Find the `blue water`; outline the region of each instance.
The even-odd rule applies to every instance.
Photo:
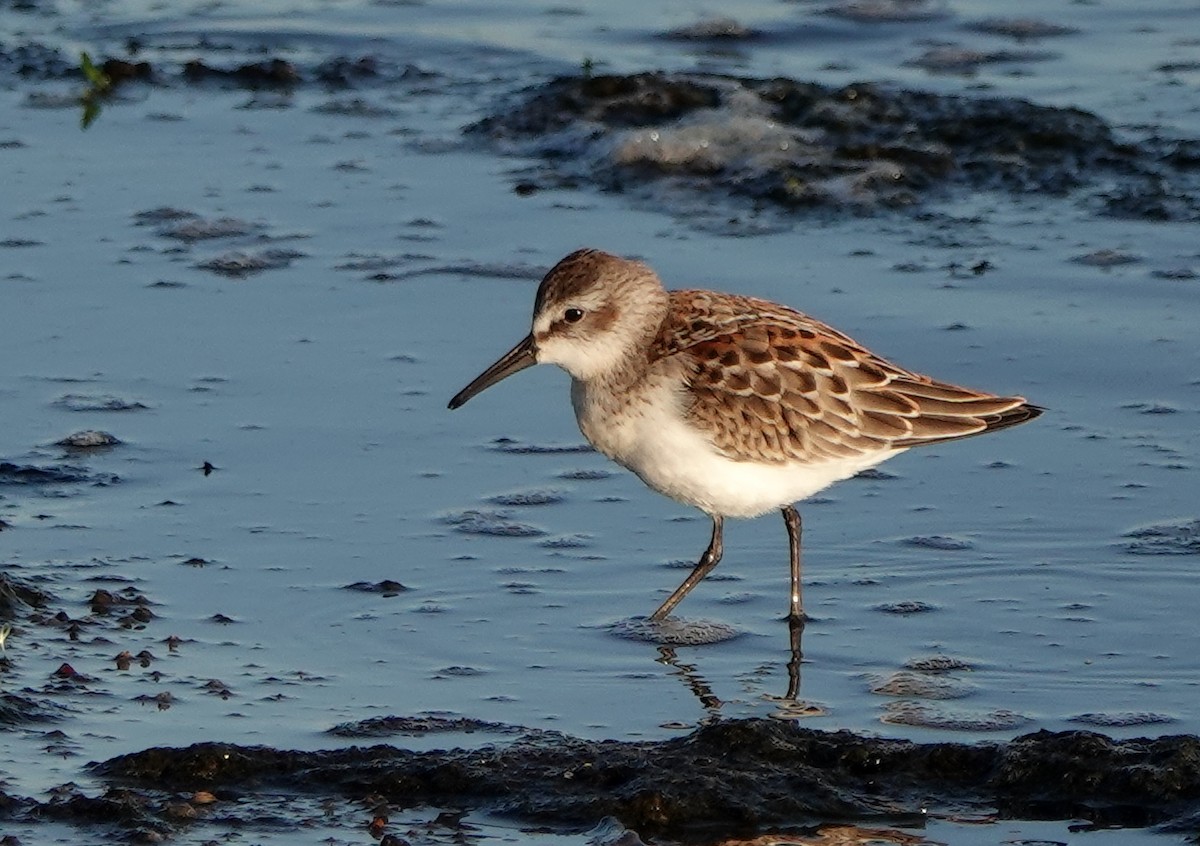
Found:
[[[1198,731],[1194,548],[1187,554],[1187,524],[1197,518],[1200,283],[1177,272],[1200,270],[1194,224],[1102,220],[1071,199],[970,195],[937,206],[949,218],[795,219],[748,237],[721,236],[672,209],[583,188],[514,194],[514,174],[529,165],[464,141],[458,130],[519,88],[591,62],[598,70],[693,69],[841,82],[868,78],[946,92],[1001,94],[1093,110],[1128,134],[1200,135],[1200,17],[1188,3],[1008,4],[1005,16],[1040,18],[1078,31],[1028,44],[966,28],[994,14],[994,3],[948,3],[920,21],[862,23],[809,3],[740,3],[721,10],[764,36],[721,49],[657,37],[702,18],[690,4],[288,4],[159,8],[128,1],[95,14],[69,2],[38,12],[0,11],[0,32],[105,56],[136,36],[155,63],[201,55],[216,65],[273,53],[297,60],[368,53],[430,73],[405,84],[340,93],[305,86],[286,98],[211,88],[128,88],[82,133],[77,107],[46,108],[80,83],[7,81],[0,95],[0,162],[5,174],[0,291],[0,461],[56,467],[64,452],[52,442],[79,429],[108,430],[125,444],[69,462],[121,482],[0,488],[0,562],[10,575],[41,582],[71,618],[88,618],[91,593],[131,585],[149,599],[155,618],[140,631],[99,619],[75,642],[61,629],[17,620],[0,685],[63,705],[71,756],[47,755],[41,724],[1,734],[7,790],[32,793],[82,776],[81,763],[157,744],[212,739],[317,749],[342,742],[321,732],[340,721],[433,711],[601,737],[668,737],[712,715],[761,716],[787,711],[786,538],[778,517],[728,524],[725,561],[679,611],[736,628],[738,638],[669,655],[609,628],[654,609],[708,542],[707,519],[652,492],[593,452],[497,450],[497,438],[538,446],[579,446],[563,374],[543,367],[510,380],[451,415],[446,400],[526,332],[538,271],[581,244],[646,258],[672,287],[703,286],[778,299],[824,319],[898,362],[951,381],[1028,396],[1049,410],[1039,421],[1003,434],[909,453],[805,506],[807,627],[800,697],[818,714],[806,724],[927,740],[1003,739],[1029,730],[1092,727],[1120,736]],[[886,696],[871,691],[930,655],[960,658],[952,699]],[[134,215],[163,207],[247,223],[247,235],[184,242]],[[1050,57],[980,65],[973,73],[932,73],[910,61],[946,44],[977,51],[1033,49]],[[293,250],[287,266],[233,279],[202,267],[213,257]],[[514,538],[461,531],[461,515],[478,509],[538,531]],[[47,691],[50,675],[64,661],[93,678],[84,691]],[[1180,541],[1148,550],[1126,534],[1149,525],[1173,526]],[[1105,268],[1072,260],[1101,249],[1126,250],[1139,260]],[[391,598],[340,588],[385,578],[411,588]],[[151,667],[116,670],[115,654],[149,649]],[[109,397],[146,406],[126,411],[71,410]],[[952,826],[934,838],[974,844],[977,829]],[[496,505],[492,497],[532,493],[546,505]],[[946,269],[982,260],[995,269],[967,279]],[[136,699],[168,691],[175,701],[164,711]],[[378,108],[366,117],[344,114],[354,97]],[[925,603],[925,613],[887,614],[888,604]],[[230,699],[205,692],[211,678],[228,686]],[[376,266],[406,278],[375,282]]]

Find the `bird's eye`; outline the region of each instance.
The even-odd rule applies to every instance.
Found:
[[[566,322],[571,323],[576,323],[584,317],[584,311],[581,309],[572,307],[565,310],[563,317]]]

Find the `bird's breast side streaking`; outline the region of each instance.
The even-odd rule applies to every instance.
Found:
[[[660,620],[719,560],[723,517],[750,517],[781,507],[792,539],[792,617],[799,617],[799,518],[791,504],[912,447],[956,439],[1012,426],[1036,417],[1042,411],[1018,396],[999,396],[934,380],[890,363],[842,333],[796,310],[760,299],[702,290],[667,291],[647,265],[594,250],[580,250],[564,258],[541,280],[530,334],[451,400],[454,409],[499,380],[536,363],[556,363],[572,376],[571,399],[582,434],[602,453],[637,474],[650,487],[678,501],[698,507],[714,518],[713,540],[693,575],[652,615]]]

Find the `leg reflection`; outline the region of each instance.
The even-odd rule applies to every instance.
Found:
[[[658,646],[659,657],[655,661],[672,667],[675,675],[679,676],[697,698],[710,717],[717,717],[723,704],[722,700],[715,694],[711,686],[699,673],[695,665],[682,663],[678,659],[675,649],[669,646]]]
[[[802,637],[804,629],[804,617],[795,617],[789,616],[788,621],[789,630],[790,652],[789,659],[787,663],[788,687],[784,699],[791,702],[795,702],[799,694],[801,682],[801,665],[803,656],[802,647]]]
[[[802,640],[805,627],[804,617],[788,619],[789,651],[786,663],[787,677],[787,690],[783,696],[764,695],[765,699],[774,703],[776,707],[770,716],[777,719],[793,719],[827,715],[827,710],[824,706],[800,698],[803,656]],[[697,699],[706,713],[706,720],[718,719],[725,703],[714,691],[712,686],[699,671],[696,664],[681,662],[674,646],[658,645],[656,662],[670,666],[674,675],[682,680]]]
[[[801,670],[803,658],[802,639],[805,626],[804,617],[789,616],[788,622],[789,632],[789,655],[786,666],[788,681],[786,694],[779,698],[771,697],[780,706],[771,716],[778,719],[793,719],[807,717],[823,716],[828,713],[825,707],[813,702],[800,699],[801,679]]]

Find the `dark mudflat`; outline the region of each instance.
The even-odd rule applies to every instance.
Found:
[[[1024,819],[1085,819],[1097,826],[1146,826],[1194,812],[1200,799],[1200,738],[1182,736],[1118,741],[1093,732],[1036,732],[1005,743],[957,744],[864,738],[848,731],[821,732],[773,720],[729,720],[699,728],[687,736],[665,741],[588,741],[554,733],[530,733],[515,742],[472,750],[409,751],[386,745],[311,752],[210,743],[178,748],[153,748],[93,765],[95,775],[142,796],[141,808],[167,807],[170,796],[205,791],[246,802],[257,792],[291,791],[352,799],[373,796],[395,807],[450,806],[510,815],[527,821],[573,828],[590,827],[609,815],[643,835],[719,837],[835,819],[911,823],[925,813],[974,812]],[[126,814],[119,802],[110,811]]]

